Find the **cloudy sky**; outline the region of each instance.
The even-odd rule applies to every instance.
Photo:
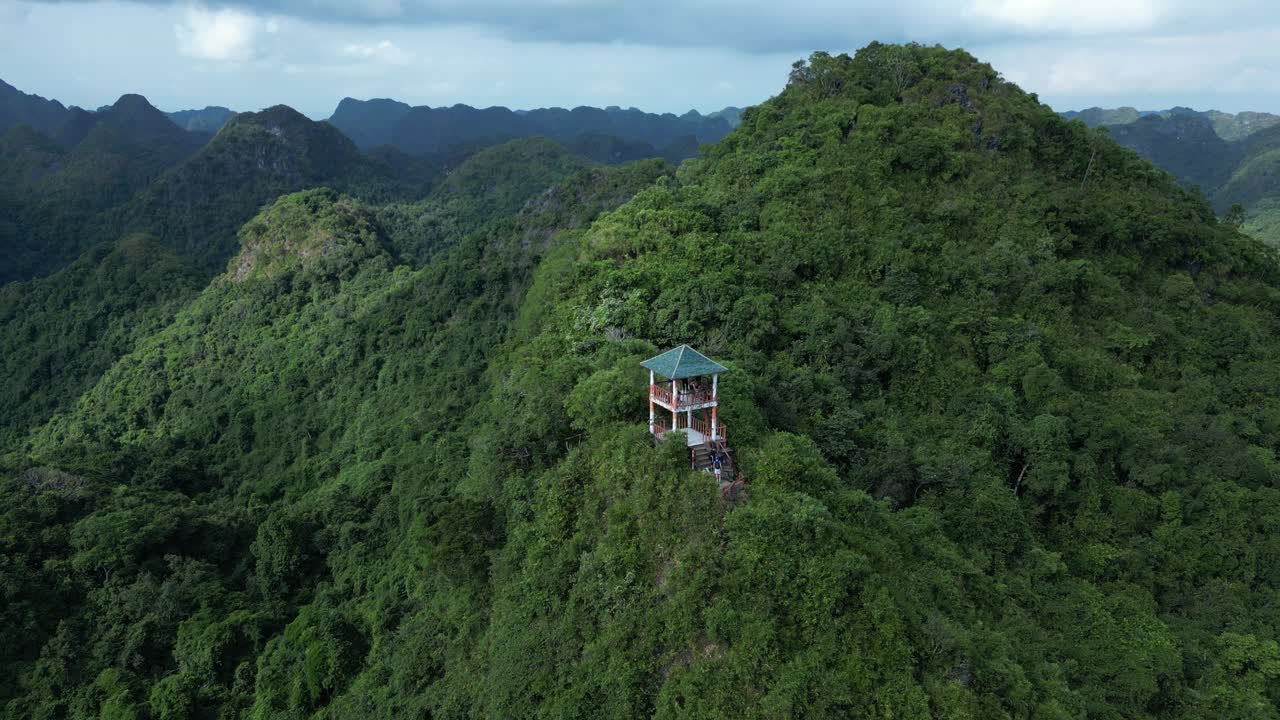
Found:
[[[1203,109],[1280,111],[1280,0],[630,0],[234,0],[222,3],[100,0],[0,0],[0,78],[25,91],[92,108],[109,103],[124,92],[140,92],[165,111],[218,103],[242,111],[284,102],[316,118],[327,117],[341,97],[392,97],[417,105],[634,106],[653,111],[711,110],[761,101],[780,90],[791,62],[816,49],[851,52],[872,40],[907,41],[965,47],[1058,109],[1128,104],[1152,109],[1181,104]]]

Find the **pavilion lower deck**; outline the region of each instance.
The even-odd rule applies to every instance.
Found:
[[[705,443],[710,439],[709,435],[692,428],[680,428],[676,431],[686,433],[687,445],[690,447],[701,445]],[[654,434],[660,439],[672,431],[668,429],[657,429]]]

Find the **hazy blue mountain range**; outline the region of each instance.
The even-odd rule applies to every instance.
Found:
[[[618,151],[620,157],[661,156],[676,160],[690,156],[698,145],[717,142],[732,129],[734,113],[705,116],[693,111],[680,115],[646,113],[636,109],[579,107],[574,109],[550,108],[516,111],[502,107],[476,108],[465,105],[446,107],[414,107],[389,99],[359,100],[348,98],[341,101],[328,121],[349,136],[362,148],[390,145],[414,155],[448,151],[451,147],[478,143],[489,144],[521,137],[544,136],[566,143],[598,146],[600,140],[578,139],[584,135],[596,138],[609,136],[632,149]]]
[[[681,115],[648,113],[632,107],[514,110],[499,107],[479,109],[464,105],[436,108],[416,107],[391,99],[354,100],[348,97],[339,103],[329,121],[365,151],[386,145],[414,155],[455,154],[522,137],[540,136],[552,138],[599,162],[614,163],[659,156],[677,161],[694,155],[700,145],[716,142],[737,125],[742,109],[731,106],[704,116],[693,110]],[[23,123],[64,145],[75,145],[111,106],[89,111],[24,93],[0,81],[0,133]],[[216,133],[236,113],[225,107],[213,106],[164,113],[179,128],[208,135]]]
[[[190,131],[212,134],[217,132],[235,112],[227,108],[219,106],[209,106],[199,110],[184,110],[166,113],[169,118],[180,127]]]
[[[598,163],[619,164],[657,156],[677,161],[695,155],[700,145],[721,139],[740,110],[726,109],[723,117],[657,115],[630,108],[512,111],[501,108],[415,108],[392,100],[343,101],[332,122],[315,122],[284,106],[241,115],[221,106],[163,114],[139,95],[124,95],[114,104],[91,111],[42,98],[0,83],[0,203],[0,283],[44,275],[61,268],[87,249],[132,232],[153,232],[160,243],[180,250],[200,266],[215,267],[226,259],[236,229],[264,202],[286,192],[325,183],[366,199],[381,201],[425,192],[475,153],[514,138],[541,136],[558,140],[569,153]]]

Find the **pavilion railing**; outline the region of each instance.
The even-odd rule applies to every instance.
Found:
[[[723,422],[717,419],[714,436],[712,432],[710,418],[706,417],[695,417],[693,423],[693,429],[700,433],[705,438],[709,440],[715,439],[720,440],[726,439],[726,428]]]
[[[722,420],[717,419],[715,436],[712,435],[710,418],[695,418],[693,422],[692,429],[698,432],[707,440],[726,440],[726,427]],[[661,439],[668,433],[673,431],[670,418],[661,418],[655,418],[654,427],[654,435]],[[689,426],[685,415],[676,415],[676,430],[688,430]]]
[[[653,400],[675,409],[706,404],[712,402],[715,398],[710,389],[690,389],[680,388],[675,394],[676,401],[673,401],[673,394],[669,384],[655,384],[650,386],[651,391],[650,396]]]

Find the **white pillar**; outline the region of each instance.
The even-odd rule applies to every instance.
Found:
[[[671,385],[671,396],[672,418],[672,425],[671,430],[674,431],[678,429],[678,414],[675,408],[678,408],[678,402],[677,381],[672,378]]]
[[[711,411],[711,437],[714,441],[718,436],[717,412],[718,406],[718,374],[713,374],[713,386],[711,399],[713,404]]]
[[[654,434],[655,418],[653,392],[655,384],[655,378],[654,373],[651,369],[650,374],[649,407],[649,418],[648,425],[650,434]]]

